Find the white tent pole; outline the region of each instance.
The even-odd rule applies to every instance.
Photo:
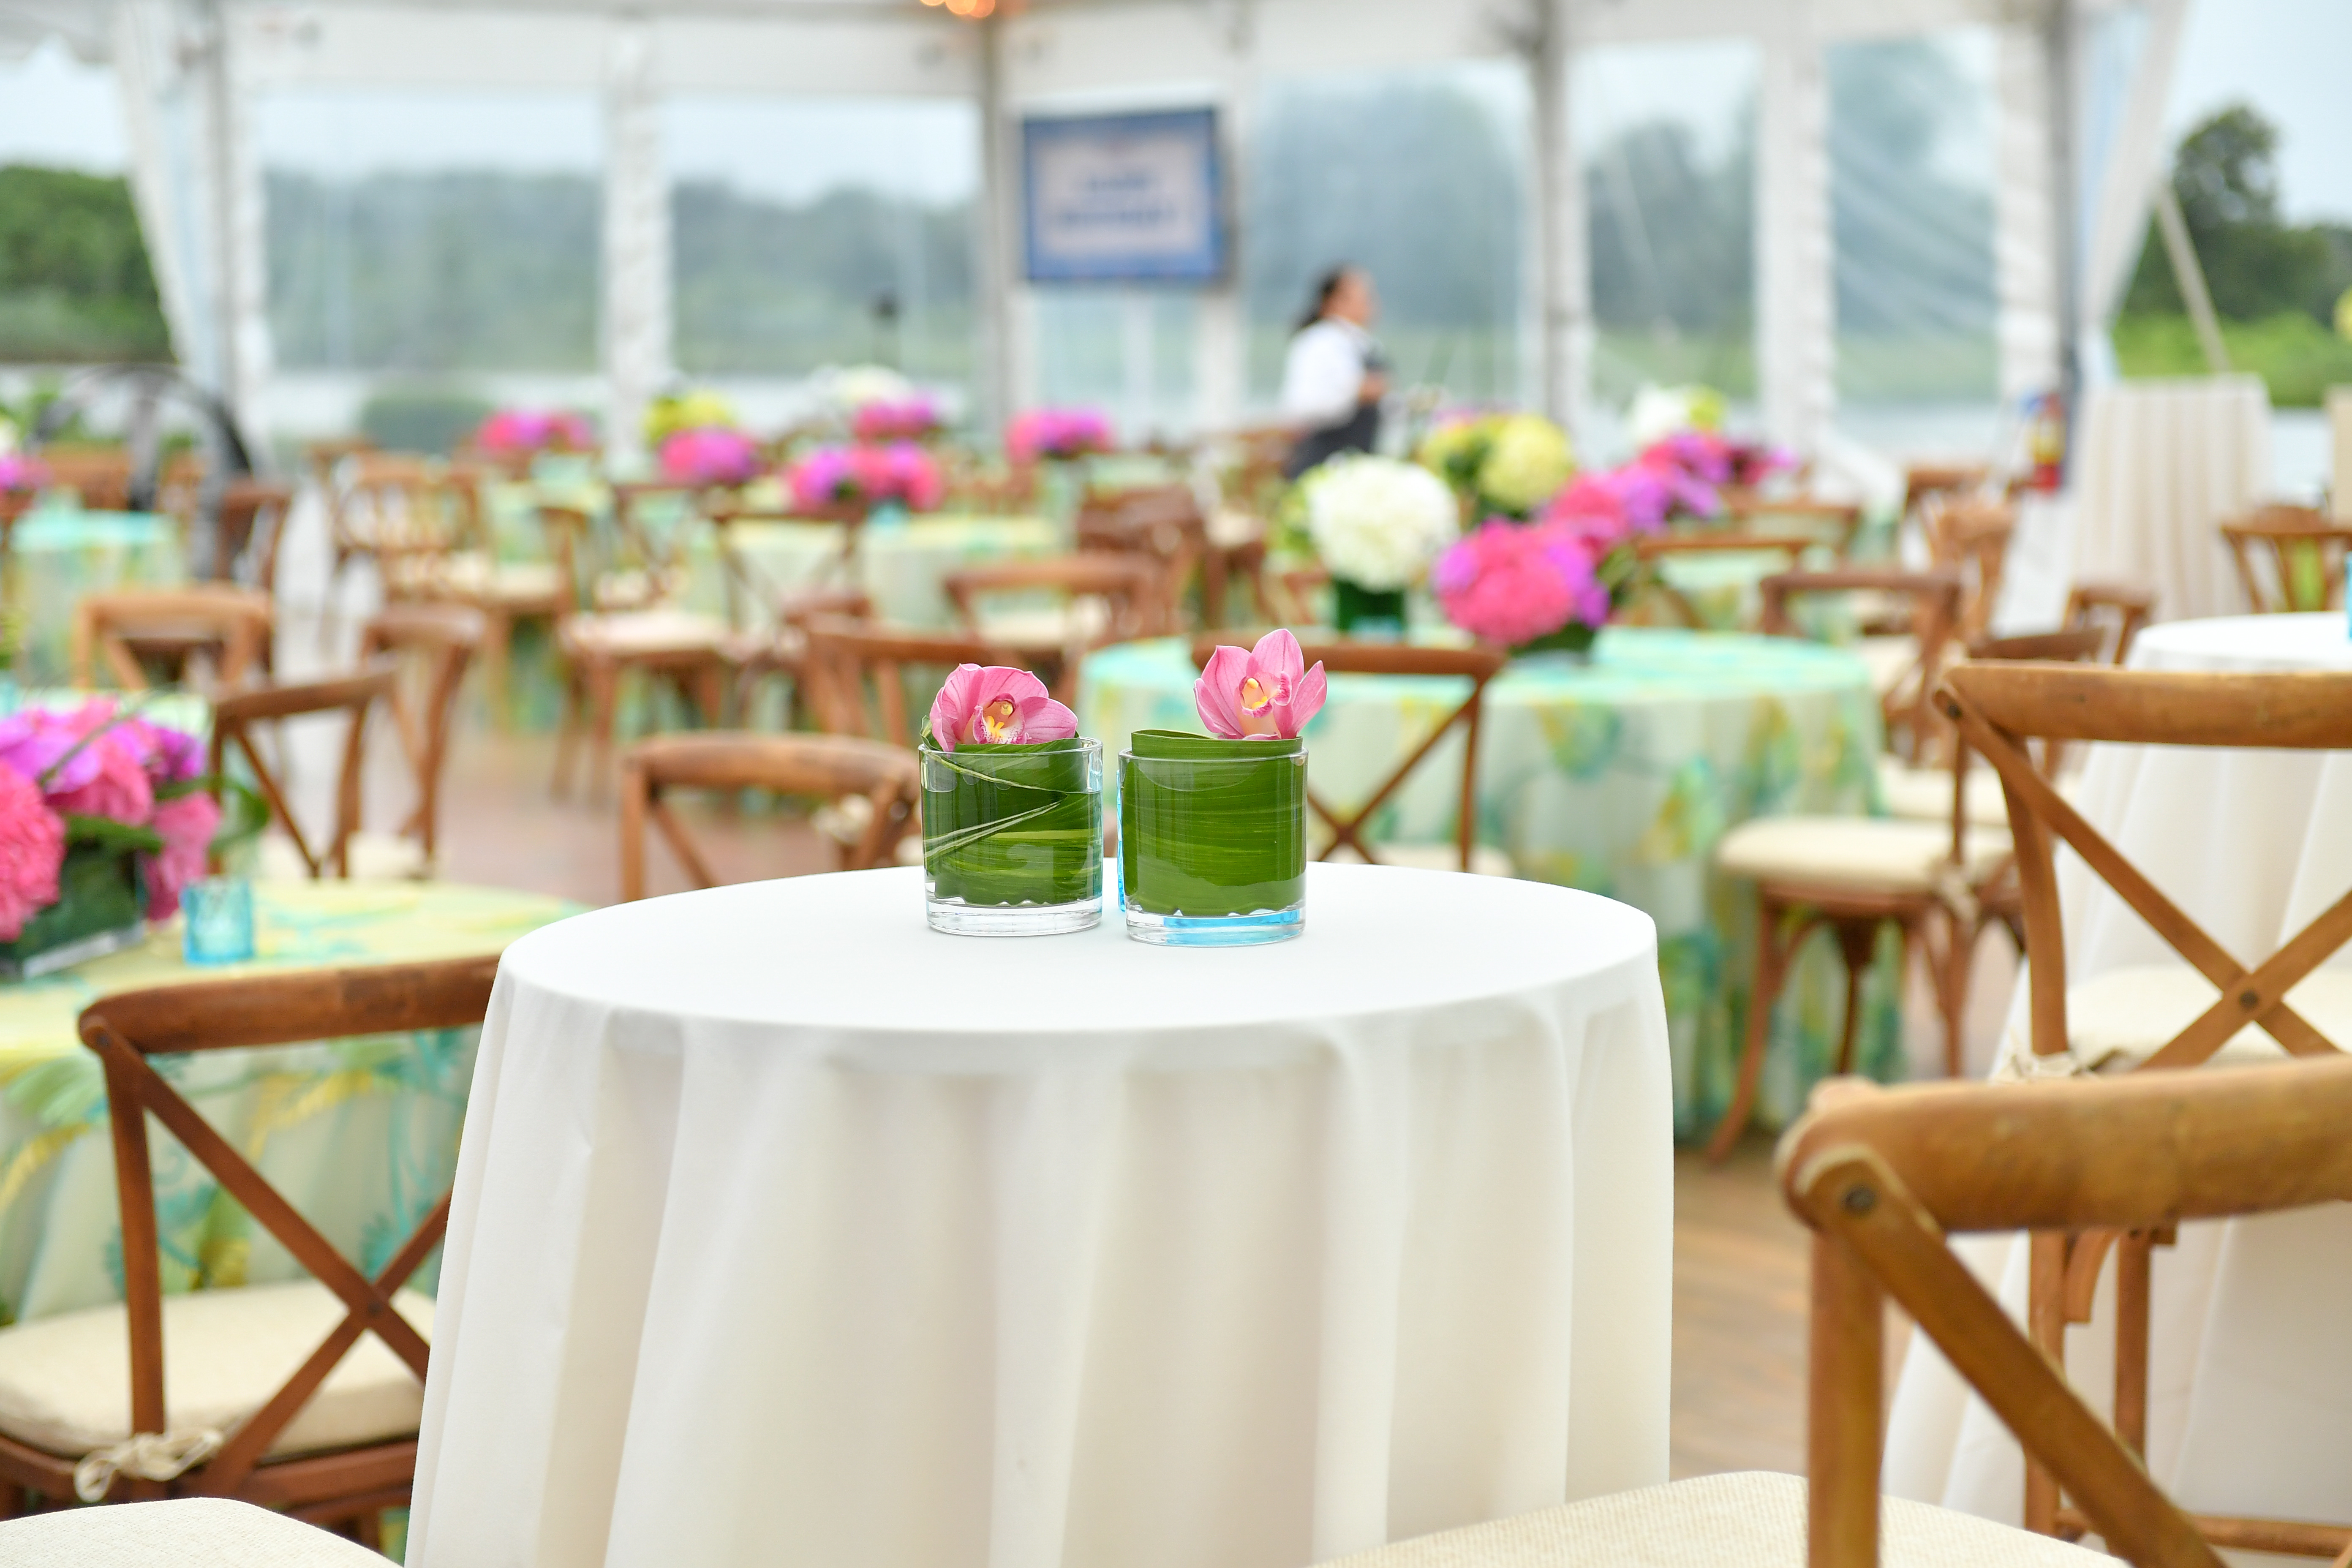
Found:
[[[1999,386],[2003,400],[2012,402],[2059,384],[2061,335],[2059,294],[2067,206],[2059,195],[2052,120],[2052,64],[2049,35],[2030,22],[2001,26],[1996,37],[1996,129],[1995,239]]]
[[[252,110],[240,72],[236,14],[219,0],[212,0],[208,68],[208,121],[215,147],[213,202],[217,239],[223,362],[219,386],[244,436],[260,447],[268,438],[268,394],[273,354],[267,312],[266,195],[251,128]]]
[[[1758,378],[1769,437],[1808,458],[1820,454],[1834,414],[1834,278],[1828,182],[1826,90],[1819,39],[1813,35],[1804,0],[1785,0],[1777,26],[1764,37],[1759,86],[1755,224]]]
[[[646,407],[671,376],[671,236],[651,26],[641,16],[619,18],[609,38],[605,82],[606,148],[604,167],[603,355],[607,388],[607,447],[616,456],[631,459],[643,453],[642,427]]]
[[[1242,425],[1247,402],[1247,323],[1242,285],[1242,248],[1250,237],[1243,230],[1251,110],[1255,98],[1255,6],[1252,0],[1240,0],[1228,15],[1223,41],[1226,53],[1219,113],[1228,256],[1225,278],[1199,294],[1194,363],[1197,428],[1202,432],[1231,431]]]
[[[984,435],[999,435],[1013,415],[1015,404],[1014,285],[1013,207],[1019,187],[1006,114],[1003,78],[1004,20],[993,15],[978,22],[977,107],[980,124],[980,181],[975,202],[975,300],[978,310],[977,425]]]
[[[1574,139],[1570,100],[1574,55],[1571,0],[1534,0],[1534,20],[1529,52],[1533,114],[1538,342],[1541,405],[1548,415],[1569,429],[1581,448],[1588,433],[1593,336],[1590,291],[1589,239],[1582,171]]]

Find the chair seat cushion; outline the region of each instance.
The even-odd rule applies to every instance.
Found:
[[[62,1564],[76,1568],[384,1568],[384,1558],[327,1531],[248,1503],[213,1498],[189,1499],[55,1510],[0,1523],[0,1564]]]
[[[1882,696],[1897,689],[1916,668],[1921,653],[1916,638],[1907,636],[1866,636],[1853,643],[1852,649],[1868,668],[1874,689]]]
[[[165,1407],[172,1437],[228,1428],[263,1405],[345,1316],[341,1301],[314,1279],[167,1296],[163,1303]],[[75,1458],[129,1438],[129,1345],[125,1309],[118,1303],[30,1321],[0,1329],[0,1433],[47,1452]],[[373,1334],[363,1334],[268,1449],[272,1455],[294,1454],[399,1437],[416,1431],[422,1406],[423,1385],[402,1360]],[[434,1315],[433,1299],[404,1289],[394,1298],[398,1310],[429,1341]]]
[[[717,618],[664,608],[604,615],[582,615],[563,621],[560,638],[566,647],[624,656],[650,656],[708,653],[717,658],[731,641],[730,627]]]
[[[1877,771],[1881,797],[1888,815],[1896,818],[1949,823],[1952,805],[1952,782],[1949,769],[1916,767],[1893,757],[1881,757]],[[2008,825],[2005,794],[1998,774],[1990,767],[1978,762],[1968,772],[1965,788],[1968,822],[1983,826],[2006,828]]]
[[[1717,847],[1717,865],[1725,874],[1738,878],[1875,892],[1911,893],[1933,891],[1950,878],[1951,833],[1948,823],[1852,817],[1791,816],[1752,819],[1727,833]],[[1965,834],[1959,879],[1973,885],[1997,870],[2011,851],[2009,833],[2000,828],[1970,827]]]
[[[1712,1476],[1620,1493],[1452,1531],[1336,1560],[1326,1568],[1803,1568],[1807,1561],[1806,1483],[1802,1477],[1762,1471]],[[1880,1563],[1890,1568],[2112,1568],[2116,1559],[2050,1538],[1938,1508],[1892,1498],[1882,1500]]]
[[[566,595],[566,585],[559,568],[552,563],[499,562],[484,552],[454,552],[430,563],[429,589],[445,595],[499,605],[553,605]]]
[[[2126,1072],[2147,1059],[2220,998],[2218,988],[2184,963],[2118,967],[2068,989],[2067,1012],[2071,1053],[2082,1066],[2095,1071]],[[2319,971],[2288,992],[2288,1004],[2338,1047],[2352,1047],[2352,971],[2332,968]],[[2265,1030],[2251,1025],[2231,1037],[2210,1060],[2231,1066],[2284,1062],[2290,1057]],[[2012,1038],[2005,1049],[2026,1050],[2031,1046]]]
[[[981,616],[977,635],[992,646],[1027,653],[1056,653],[1075,646],[1091,647],[1105,640],[1111,628],[1110,605],[1103,598],[1089,595],[1072,599],[1065,605],[991,613]]]

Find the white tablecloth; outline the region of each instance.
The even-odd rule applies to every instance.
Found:
[[[583,914],[509,948],[484,1033],[461,1155],[423,1432],[410,1561],[424,1564],[813,1564],[1286,1568],[1433,1530],[1665,1479],[1673,1185],[1667,1042],[1651,921],[1625,905],[1542,884],[1388,868],[1313,866],[1305,936],[1284,945],[1213,952],[1131,943],[1119,927],[1027,942],[955,939],[923,928],[919,872],[894,869],[725,888]]]
[[[2205,1511],[2352,1522],[2352,1335],[2345,1332],[2345,1304],[2352,1300],[2352,1213],[2335,1207],[2237,1222],[2181,1226],[2179,1246],[2154,1255],[2149,1460],[2152,1474],[2184,1505]],[[2242,962],[2267,956],[2352,886],[2352,757],[2338,753],[2098,746],[2087,759],[2078,805],[2088,820]],[[2006,1430],[1922,1338],[1913,1342],[1891,1412],[1885,1484],[1889,1492],[2016,1523],[2021,1515],[2021,1457]],[[2157,626],[2136,640],[2131,664],[2155,669],[2237,671],[2352,668],[2352,627],[2342,614],[2230,617]],[[2171,962],[2177,955],[2069,852],[2059,867],[2071,983],[2124,965]],[[2104,1414],[2112,1396],[2113,1268],[2096,1298],[2093,1323],[2070,1330],[2067,1363],[2076,1387]],[[2027,1248],[2007,1237],[1963,1241],[1963,1253],[2021,1317],[2027,1289]],[[2021,978],[2009,1021],[2013,1050],[2025,1031]]]
[[[2116,384],[2095,394],[2089,402],[2077,472],[2078,510],[2074,535],[2076,576],[2143,582],[2157,591],[2156,616],[2160,621],[2213,616],[2248,607],[2218,529],[2222,520],[2268,497],[2272,488],[2268,394],[2259,376],[2238,375]]]

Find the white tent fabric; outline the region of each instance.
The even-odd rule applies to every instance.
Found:
[[[260,238],[262,193],[240,107],[254,94],[289,86],[379,85],[584,89],[606,95],[608,129],[604,367],[617,432],[669,372],[668,223],[657,108],[667,93],[709,92],[966,98],[985,106],[977,405],[989,424],[1035,395],[1035,310],[1014,275],[1014,128],[1034,108],[1210,102],[1223,110],[1229,138],[1244,126],[1255,83],[1273,77],[1389,70],[1465,58],[1517,59],[1530,71],[1538,178],[1525,319],[1542,403],[1580,427],[1590,384],[1592,337],[1581,180],[1565,104],[1577,50],[1651,40],[1749,39],[1762,54],[1756,211],[1758,379],[1773,434],[1809,452],[1824,446],[1835,411],[1835,310],[1822,49],[1840,41],[1984,26],[2000,37],[1998,246],[2001,389],[2011,395],[2053,384],[2066,291],[2059,237],[2086,233],[2072,293],[2093,336],[2105,327],[2138,240],[2185,0],[1501,0],[1485,5],[1431,6],[1415,0],[1035,0],[1023,13],[971,23],[912,0],[503,0],[495,8],[455,0],[318,0],[298,10],[257,0],[13,0],[0,17],[0,54],[59,33],[85,54],[112,54],[124,89],[136,193],[175,343],[184,362],[253,411],[270,372]],[[2112,135],[2056,135],[2049,41],[2132,17],[2144,39]],[[1193,374],[1202,426],[1229,426],[1243,418],[1244,331],[1231,285],[1202,295]],[[2057,178],[2052,151],[2072,147],[2096,164]],[[2053,209],[2068,189],[2081,195],[2064,221]]]

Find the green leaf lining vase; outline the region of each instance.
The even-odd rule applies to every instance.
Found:
[[[1136,731],[1120,766],[1120,873],[1122,903],[1129,937],[1162,945],[1244,945],[1285,940],[1300,934],[1304,921],[1307,752],[1299,739],[1229,741],[1168,731]]]
[[[143,846],[135,837],[145,830],[129,828],[130,840],[119,842],[90,837],[70,842],[59,871],[59,900],[31,915],[16,940],[0,944],[0,982],[29,979],[135,944],[144,938],[146,890],[137,854]]]
[[[1347,579],[1335,577],[1332,582],[1335,627],[1342,633],[1370,640],[1402,640],[1407,629],[1407,596],[1404,589],[1375,590]]]
[[[922,818],[928,920],[932,928],[956,934],[1002,936],[1053,934],[1087,929],[1100,922],[1102,881],[1101,747],[1097,740],[1072,739],[1028,744],[968,745],[950,752],[922,746]]]

